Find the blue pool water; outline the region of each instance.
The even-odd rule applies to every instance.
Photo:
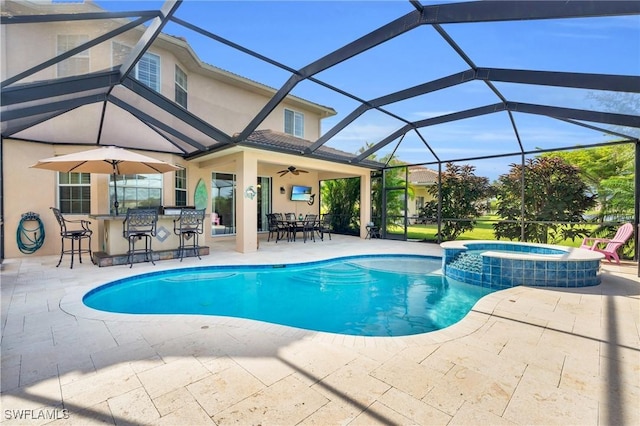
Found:
[[[493,290],[467,284],[441,276],[441,258],[421,256],[377,255],[348,257],[325,261],[290,265],[197,267],[151,273],[119,280],[99,287],[86,294],[83,300],[88,307],[104,311],[133,314],[197,314],[239,317],[312,330],[352,335],[371,336],[397,336],[419,334],[444,328],[461,320],[479,299]]]

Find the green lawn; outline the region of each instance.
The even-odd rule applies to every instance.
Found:
[[[496,240],[493,230],[493,224],[498,220],[498,216],[483,216],[477,219],[476,225],[473,230],[464,233],[459,236],[457,240]],[[408,226],[408,238],[412,239],[434,241],[436,240],[437,224],[431,224],[425,225],[417,224]],[[573,241],[568,239],[555,244],[573,247],[579,247],[582,241],[581,238]],[[594,230],[597,225],[593,225]]]
[[[498,220],[497,216],[485,216],[478,218],[476,225],[472,231],[466,232],[459,236],[457,240],[496,240],[495,236],[493,232],[493,224]],[[424,225],[418,224],[409,226],[407,232],[407,239],[414,240],[436,242],[437,225],[433,224]],[[621,258],[632,259],[634,254],[633,239],[630,239],[621,252]],[[548,242],[551,244],[555,244],[570,247],[579,247],[582,242],[582,238],[577,238],[573,241],[569,239],[558,242]],[[402,233],[403,229],[398,227],[395,232]],[[596,224],[586,226],[596,229]]]

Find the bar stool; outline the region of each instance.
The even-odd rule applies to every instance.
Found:
[[[92,222],[85,220],[66,220],[59,209],[52,207],[50,209],[52,210],[60,226],[60,232],[62,244],[60,258],[56,268],[60,265],[64,254],[71,254],[70,270],[73,268],[74,258],[74,254],[77,253],[79,258],[80,263],[82,263],[81,253],[88,252],[91,260],[93,261],[91,249],[91,238],[92,232],[89,226]],[[88,239],[88,249],[81,249],[81,243],[83,239]],[[71,250],[65,250],[65,239],[71,240]],[[70,229],[66,226],[69,224],[76,229]],[[77,248],[74,246],[76,241],[78,244]]]
[[[128,240],[127,263],[130,263],[130,269],[133,265],[134,257],[136,253],[145,253],[144,261],[150,261],[154,266],[152,246],[152,240],[156,235],[156,229],[158,217],[158,212],[157,208],[150,209],[144,208],[127,209],[126,217],[123,222],[123,237]],[[135,242],[144,238],[145,242],[145,247],[140,249],[135,249]]]
[[[186,250],[194,250],[194,255],[201,259],[199,252],[199,235],[204,233],[203,227],[205,214],[205,209],[182,209],[179,218],[174,219],[174,233],[180,237],[179,253],[181,263]],[[186,241],[193,238],[192,244],[188,247],[186,245]]]

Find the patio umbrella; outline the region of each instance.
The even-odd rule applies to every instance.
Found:
[[[144,174],[163,173],[178,170],[179,167],[154,158],[132,152],[125,149],[113,146],[109,146],[40,160],[30,167],[63,172],[76,172],[93,173],[112,174],[114,181],[115,199],[114,206],[116,215],[118,215],[118,206],[116,180],[116,175],[135,174]]]

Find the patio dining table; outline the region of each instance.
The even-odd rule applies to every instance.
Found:
[[[300,232],[304,232],[305,223],[308,223],[308,220],[304,219],[294,218],[287,219],[285,215],[285,219],[280,222],[282,226],[286,231],[287,235],[287,241],[296,241],[297,233]],[[319,229],[319,222],[316,218],[311,226],[312,231],[314,232]],[[303,240],[306,241],[306,239],[303,234]]]

